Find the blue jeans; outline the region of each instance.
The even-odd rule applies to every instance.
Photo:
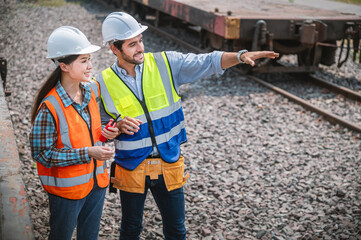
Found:
[[[77,226],[77,239],[82,240],[95,240],[98,238],[98,234],[104,201],[106,190],[106,188],[99,188],[95,182],[95,184],[91,192],[83,199],[77,200],[66,199],[55,195],[49,194],[50,222],[50,231],[49,240],[67,240],[72,238],[73,231]]]
[[[157,180],[150,180],[149,176],[146,177],[145,189],[144,194],[133,193],[122,191],[120,191],[121,204],[122,208],[122,219],[120,233],[120,240],[138,240],[142,229],[142,225],[144,206],[145,201],[148,189],[150,189],[162,216],[164,238],[168,240],[186,240],[185,217],[185,204],[183,187],[169,192],[167,190],[162,176],[161,174]]]

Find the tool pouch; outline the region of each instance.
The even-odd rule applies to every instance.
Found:
[[[188,172],[185,177],[184,174],[184,157],[181,156],[177,162],[173,163],[167,163],[163,161],[162,162],[162,166],[163,176],[167,190],[170,191],[177,189],[183,186],[189,177],[189,176]]]
[[[116,164],[115,169],[115,176],[111,178],[111,183],[112,181],[114,187],[123,191],[135,193],[144,193],[145,187],[145,166],[142,162],[137,168],[131,171],[121,167],[120,166]]]
[[[114,160],[111,164],[110,173],[110,179],[112,179],[115,175],[115,170],[116,164]],[[117,190],[113,185],[112,181],[110,181],[109,188],[109,193],[117,193]]]
[[[146,159],[135,169],[131,171],[123,168],[115,164],[115,173],[113,177],[111,174],[111,179],[112,187],[119,189],[123,191],[135,193],[144,193],[145,187],[145,177],[150,175],[151,179],[157,179],[158,174],[161,174],[162,174],[167,190],[170,191],[177,189],[183,186],[189,177],[189,173],[184,177],[184,158],[180,157],[178,161],[174,163],[167,163],[159,158],[153,159]],[[153,164],[158,161],[161,169],[154,166],[150,167],[149,164]],[[158,168],[160,172],[158,173]]]

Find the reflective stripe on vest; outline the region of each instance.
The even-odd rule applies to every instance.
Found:
[[[55,109],[56,112],[59,119],[59,125],[61,140],[64,146],[65,147],[70,149],[73,148],[70,140],[69,133],[68,125],[64,114],[60,105],[59,104],[59,103],[53,95],[50,95],[45,98],[44,98],[43,102],[48,101],[52,104]]]
[[[96,99],[96,101],[98,104],[99,107],[100,99],[99,88],[97,82],[92,80],[89,83],[89,85],[93,91],[95,95]]]
[[[184,118],[181,104],[181,100],[173,85],[172,77],[165,52],[152,54],[148,53],[144,54],[142,85],[144,100],[140,101],[136,96],[116,74],[110,67],[99,74],[96,78],[100,85],[102,101],[105,109],[109,115],[116,116],[120,114],[141,120],[140,130],[133,135],[121,134],[115,141],[116,151],[115,160],[119,165],[129,169],[143,161],[149,154],[152,150],[153,145],[151,136],[152,128],[154,132],[155,143],[163,160],[167,162],[174,162],[179,158],[180,152],[180,144],[186,141]],[[122,163],[127,162],[126,166]]]
[[[59,104],[59,103],[53,95],[50,95],[45,98],[44,99],[42,102],[49,101],[54,107],[57,113],[59,120],[59,125],[61,140],[64,146],[65,147],[70,149],[73,148],[70,139],[69,134],[69,130],[67,122],[61,107]],[[94,143],[94,146],[102,146],[102,142],[100,141],[98,141]]]
[[[128,150],[135,150],[139,148],[140,146],[143,147],[150,147],[152,146],[152,142],[150,137],[141,140],[133,141],[116,141],[115,145],[117,149]],[[179,134],[185,127],[184,121],[183,120],[180,124],[173,128],[167,133],[162,134],[155,137],[158,145],[163,143],[168,142],[168,140]]]
[[[168,71],[168,68],[163,58],[162,53],[158,52],[159,53],[154,53],[153,55],[159,71],[163,84],[164,87],[167,94],[169,104],[174,102],[172,91],[171,78]],[[181,100],[179,99],[178,99],[179,101]]]
[[[39,176],[43,185],[61,187],[72,187],[83,184],[88,183],[91,178],[92,178],[93,172],[78,177],[68,178],[57,178],[52,176],[48,176],[42,175]],[[103,166],[98,166],[96,169],[96,175],[104,173],[107,166],[106,165],[106,161],[104,161]]]
[[[109,91],[107,91],[107,88],[104,81],[103,72],[111,70],[110,69],[109,67],[108,69],[99,74],[96,78],[96,79],[100,86],[101,92],[101,98],[103,99],[103,103],[107,103],[106,105],[104,104],[105,109],[108,114],[114,118],[119,115],[119,113],[116,108],[114,102],[113,102],[111,97]]]
[[[87,107],[90,117],[91,125],[90,127],[73,106],[65,107],[59,95],[54,87],[44,99],[40,107],[45,104],[50,112],[53,116],[58,135],[55,147],[59,149],[72,149],[96,146],[101,146],[102,144],[99,139],[101,134],[101,126],[100,115],[94,91],[91,91],[91,98]],[[92,158],[89,163],[80,164],[61,167],[55,167],[47,168],[38,162],[37,165],[38,173],[45,190],[51,194],[70,199],[81,199],[87,196],[92,189],[94,181],[92,177],[96,177],[98,186],[103,188],[107,186],[109,182],[109,177],[106,168],[106,161],[99,161]]]

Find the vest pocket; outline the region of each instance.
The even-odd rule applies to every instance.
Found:
[[[184,159],[185,158],[181,157],[180,158],[177,162],[173,163],[167,163],[163,162],[163,176],[167,190],[170,191],[177,189],[183,186],[189,177],[188,173],[186,177],[182,176],[184,175]]]
[[[131,171],[123,168],[117,165],[116,166],[115,173],[115,177],[111,179],[111,181],[114,185],[113,186],[123,191],[137,193],[144,193],[145,185],[145,173],[144,164],[140,164],[137,168]]]
[[[177,140],[175,140],[179,137],[175,136],[174,137],[168,140],[167,143],[168,149],[171,149],[179,145]]]
[[[150,111],[153,111],[161,109],[169,105],[168,101],[167,96],[165,93],[161,93],[159,94],[154,96],[148,97],[146,99],[147,103],[147,107],[148,105]]]
[[[165,137],[167,146],[168,146],[168,149],[172,149],[173,147],[178,146],[178,137],[177,135],[173,136],[169,135],[171,134],[171,129],[177,125],[177,120],[171,117],[165,117],[167,118],[162,118],[161,120],[164,130]]]
[[[130,95],[120,98],[118,104],[116,104],[116,107],[119,112],[119,108],[124,112],[125,116],[138,116],[139,114],[137,108],[133,108],[134,103],[132,97]]]
[[[165,117],[161,118],[161,121],[165,130],[168,131],[172,128],[173,123],[173,119],[172,119],[169,117]]]
[[[122,108],[126,108],[130,107],[133,103],[133,101],[131,97],[131,96],[128,95],[128,96],[123,97],[119,99],[119,104]]]

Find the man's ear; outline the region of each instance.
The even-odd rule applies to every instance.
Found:
[[[111,44],[110,47],[111,51],[116,55],[117,55],[119,51],[118,48],[115,47],[114,44]]]

